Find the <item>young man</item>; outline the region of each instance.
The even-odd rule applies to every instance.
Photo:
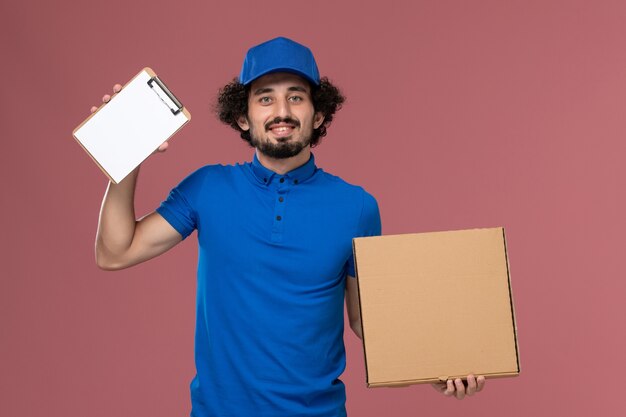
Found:
[[[351,185],[317,167],[310,148],[317,145],[345,98],[325,77],[321,79],[311,50],[286,38],[276,38],[248,50],[239,78],[221,89],[218,104],[219,119],[233,127],[255,150],[252,162],[232,165],[206,165],[191,174],[175,187],[156,211],[135,221],[133,198],[138,169],[118,185],[110,184],[104,197],[96,241],[96,260],[101,269],[121,269],[160,255],[197,230],[199,249],[195,357],[197,373],[191,384],[192,416],[290,416],[345,416],[345,388],[339,377],[345,367],[343,310],[344,294],[353,331],[361,338],[361,332],[351,238],[381,234],[380,216],[376,200],[361,187]],[[458,398],[481,389],[485,379],[469,376],[467,390],[460,380],[435,388]]]

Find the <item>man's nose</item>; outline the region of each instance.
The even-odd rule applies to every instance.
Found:
[[[290,102],[286,99],[282,99],[277,101],[276,114],[276,116],[283,118],[283,119],[291,116]]]

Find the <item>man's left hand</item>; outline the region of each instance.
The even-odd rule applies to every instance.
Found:
[[[465,381],[460,378],[454,380],[448,379],[446,383],[442,382],[431,384],[434,389],[446,396],[454,396],[461,401],[466,395],[471,396],[483,389],[485,384],[485,376],[480,376],[476,377],[470,373]]]

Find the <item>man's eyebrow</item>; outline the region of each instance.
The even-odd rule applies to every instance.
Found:
[[[308,92],[306,88],[302,86],[293,86],[288,88],[288,91],[297,91],[301,92],[306,93]]]
[[[264,87],[266,88],[260,88],[254,91],[254,95],[259,95],[271,92],[273,91],[273,89],[268,87]]]
[[[261,87],[263,88],[256,89],[253,94],[256,96],[257,95],[265,94],[266,93],[270,93],[274,91],[274,89],[269,87]],[[295,91],[299,92],[308,93],[308,91],[305,87],[295,85],[297,86],[292,86],[288,88],[288,91]]]

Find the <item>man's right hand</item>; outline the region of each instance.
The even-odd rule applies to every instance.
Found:
[[[122,88],[122,84],[115,84],[113,87],[113,95],[111,95],[105,94],[102,99],[103,103],[108,103],[116,94],[120,92]],[[167,141],[166,141],[157,148],[153,154],[156,152],[163,152],[167,149],[169,145]],[[93,106],[91,109],[91,113],[94,113],[98,108],[97,106]]]

